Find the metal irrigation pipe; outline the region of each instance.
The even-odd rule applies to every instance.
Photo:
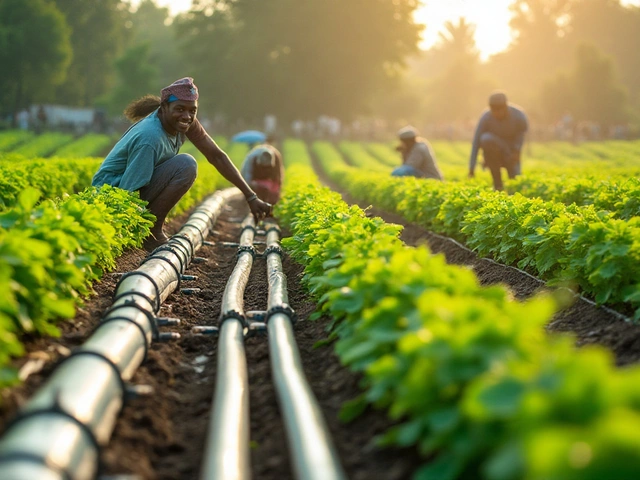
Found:
[[[273,377],[292,455],[292,462],[297,478],[307,480],[335,480],[347,478],[343,470],[320,409],[312,391],[306,380],[292,326],[294,314],[288,304],[287,282],[282,267],[281,257],[282,251],[279,242],[279,232],[276,225],[267,226],[267,246],[266,251],[269,288],[268,308],[266,320]]]
[[[57,366],[47,383],[37,392],[6,429],[0,441],[0,470],[3,480],[82,480],[95,478],[100,447],[107,443],[113,431],[117,416],[123,405],[125,394],[134,392],[126,384],[145,357],[152,340],[175,338],[173,334],[159,334],[157,327],[161,322],[155,316],[165,298],[178,288],[183,274],[195,252],[203,243],[224,204],[238,190],[228,189],[207,198],[177,234],[165,245],[155,250],[138,269],[122,276],[116,289],[112,306],[104,315],[100,325],[88,340]]]
[[[201,476],[201,480],[244,480],[250,478],[249,446],[249,391],[247,367],[244,344],[244,330],[247,326],[244,309],[244,292],[251,270],[255,253],[253,242],[255,231],[253,216],[248,216],[244,221],[239,243],[237,263],[226,285],[222,300],[218,346],[217,376],[205,450],[205,456]]]

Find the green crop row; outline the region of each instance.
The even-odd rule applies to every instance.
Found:
[[[400,153],[396,151],[391,147],[385,144],[381,143],[367,143],[363,145],[369,153],[374,157],[381,163],[393,168],[401,165],[401,158]]]
[[[365,169],[368,171],[383,172],[388,174],[392,171],[389,165],[381,161],[375,156],[371,154],[363,144],[355,142],[343,141],[339,145],[339,149],[353,166],[360,169]]]
[[[528,174],[505,182],[505,188],[508,193],[519,193],[527,197],[536,197],[549,201],[560,202],[565,204],[592,205],[597,209],[611,212],[615,218],[620,218],[626,220],[640,215],[640,180],[636,178],[622,178],[616,181],[604,180],[592,176],[577,178],[569,178],[562,176],[552,176],[540,174]]]
[[[52,153],[57,157],[72,158],[79,158],[96,156],[100,156],[104,154],[106,149],[115,144],[114,138],[110,135],[93,133],[89,133],[67,144],[56,150]]]
[[[55,200],[47,200],[36,206],[42,194],[32,187],[21,192],[14,207],[0,214],[0,289],[3,293],[0,297],[0,386],[15,380],[15,371],[7,366],[11,357],[23,353],[19,337],[23,333],[54,335],[58,333],[55,323],[58,319],[74,317],[75,305],[90,292],[90,284],[100,277],[104,269],[112,269],[115,265],[115,259],[127,248],[139,246],[148,234],[153,218],[144,207],[145,203],[135,195],[114,187],[105,186],[99,189],[91,187],[78,194]]]
[[[17,201],[19,193],[28,187],[34,187],[38,189],[44,199],[53,199],[66,193],[71,194],[79,192],[90,185],[92,177],[99,165],[99,160],[93,158],[77,159],[52,159],[48,160],[42,159],[19,161],[17,155],[7,155],[0,154],[0,210],[13,207]],[[8,156],[12,160],[5,160]]]
[[[379,440],[383,446],[416,447],[426,463],[413,474],[415,480],[448,480],[472,478],[495,480],[534,480],[635,479],[640,471],[640,369],[616,370],[606,350],[590,347],[576,351],[571,337],[546,335],[542,329],[554,309],[550,298],[541,297],[522,303],[511,301],[503,287],[480,287],[472,271],[447,264],[441,255],[431,255],[425,247],[408,248],[398,240],[398,227],[366,216],[360,208],[346,206],[339,195],[319,186],[309,166],[303,160],[292,166],[287,153],[287,175],[283,198],[276,211],[283,224],[290,228],[293,236],[283,240],[283,247],[305,267],[304,281],[319,300],[320,310],[334,316],[331,333],[342,364],[363,375],[364,394],[343,406],[342,419],[352,418],[369,405],[384,410],[396,423]]]
[[[20,161],[18,156],[12,155],[13,162],[0,162],[0,193],[7,209],[0,214],[0,289],[3,293],[0,297],[0,388],[17,380],[15,371],[7,365],[11,358],[22,354],[22,347],[19,339],[23,333],[57,335],[55,324],[59,319],[74,317],[76,305],[89,293],[91,283],[100,277],[103,270],[115,268],[115,260],[126,248],[139,247],[148,233],[154,217],[144,208],[145,202],[138,198],[138,194],[107,186],[99,188],[90,187],[74,195],[65,195],[90,185],[92,177],[100,162],[96,159],[61,159]],[[217,171],[205,161],[200,161],[198,178],[192,187],[171,212],[171,216],[179,215],[189,209],[200,199],[221,185],[221,178]],[[46,187],[46,190],[36,190],[33,186]]]
[[[11,151],[11,153],[22,155],[29,158],[40,157],[47,157],[49,156],[64,145],[73,141],[73,135],[56,132],[48,132],[32,138]]]
[[[20,144],[30,139],[34,136],[33,132],[26,130],[8,130],[0,132],[0,152],[6,152],[11,150]]]
[[[447,183],[411,178],[396,178],[355,169],[346,165],[338,151],[327,142],[315,142],[313,148],[327,174],[353,196],[381,208],[398,213],[409,221],[463,241],[482,256],[490,256],[503,263],[517,265],[543,277],[553,283],[577,283],[583,291],[594,296],[598,303],[629,304],[636,310],[635,319],[640,318],[640,216],[627,221],[613,218],[608,214],[596,210],[593,206],[581,207],[497,192],[479,186],[460,183]]]

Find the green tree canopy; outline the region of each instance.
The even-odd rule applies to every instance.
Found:
[[[640,56],[637,49],[640,44],[640,6],[624,6],[617,0],[579,0],[572,9],[570,37],[574,44],[583,43],[592,43],[597,46],[614,60],[622,82],[627,88],[635,104],[640,107]]]
[[[71,29],[71,41],[74,55],[66,81],[56,90],[56,102],[77,106],[91,106],[96,98],[108,90],[114,79],[113,61],[122,53],[128,38],[128,5],[120,0],[55,0],[54,2],[64,15]]]
[[[156,90],[158,72],[156,66],[149,61],[150,44],[145,42],[129,47],[121,57],[115,62],[115,66],[117,79],[115,87],[97,102],[105,106],[110,114],[115,115],[121,114],[127,105],[132,101],[147,94],[154,94],[159,95],[160,92]]]
[[[606,55],[598,48],[591,44],[581,44],[576,51],[576,64],[573,75],[576,103],[575,110],[577,119],[582,120],[597,121],[606,126],[626,121],[628,117],[626,106],[627,94],[625,89],[619,80],[612,58]]]
[[[576,121],[591,121],[601,123],[604,127],[627,121],[629,112],[626,106],[627,95],[626,90],[618,78],[612,58],[603,53],[600,49],[592,44],[581,44],[576,48],[574,65],[570,71],[559,73],[545,83],[541,90],[540,102],[542,106],[541,115],[543,119],[549,122],[556,122],[564,113],[571,113]]]
[[[565,42],[570,23],[570,14],[572,3],[576,0],[516,0],[510,7],[513,15],[510,24],[514,37],[512,44],[504,51],[492,57],[488,65],[488,70],[492,76],[499,79],[501,87],[517,97],[532,100],[534,96],[550,73],[562,68],[571,61],[572,48]]]
[[[44,101],[51,90],[51,86],[59,85],[65,78],[72,53],[69,37],[70,31],[63,15],[54,4],[46,0],[1,0],[0,5],[0,78],[0,104],[9,106],[13,112],[34,102]]]
[[[413,13],[419,4],[414,0],[270,0],[241,0],[229,1],[198,1],[199,10],[184,16],[180,22],[180,38],[185,39],[183,51],[193,75],[202,90],[201,103],[232,116],[251,118],[274,112],[287,120],[302,116],[309,118],[322,114],[348,118],[367,111],[374,92],[403,67],[405,56],[416,51],[421,27],[413,22]]]
[[[174,26],[170,21],[168,8],[158,7],[153,0],[142,0],[137,9],[131,16],[133,36],[132,40],[133,44],[146,42],[149,46],[149,62],[154,64],[158,70],[158,77],[155,82],[153,90],[147,93],[158,93],[161,88],[184,76],[184,63],[178,48],[178,43]]]

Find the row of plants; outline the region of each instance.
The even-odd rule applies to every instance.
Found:
[[[338,144],[339,150],[354,167],[382,173],[390,173],[391,167],[384,161],[379,159],[370,153],[364,144],[357,142],[343,141]],[[378,150],[382,149],[378,144]],[[386,161],[391,160],[384,157]],[[395,154],[399,157],[399,153]]]
[[[0,298],[0,387],[16,380],[15,370],[8,366],[11,357],[23,354],[20,336],[25,333],[57,336],[56,321],[75,316],[75,307],[90,291],[90,284],[99,278],[104,270],[115,268],[115,259],[127,248],[140,246],[153,224],[153,217],[145,208],[145,203],[135,194],[108,186],[100,188],[90,187],[81,193],[39,203],[41,192],[31,186],[20,193],[13,208],[0,213],[0,289],[3,293]]]
[[[635,177],[629,177],[611,180],[603,180],[593,176],[574,178],[563,176],[550,177],[542,174],[529,174],[505,181],[505,189],[509,194],[519,193],[527,197],[536,197],[549,201],[560,202],[565,204],[592,205],[598,210],[605,210],[611,212],[614,217],[627,220],[640,214],[640,180]]]
[[[328,142],[315,142],[312,148],[329,176],[354,197],[386,210],[398,213],[408,220],[429,229],[463,241],[482,256],[489,256],[508,265],[514,264],[548,280],[553,284],[564,283],[576,284],[599,303],[622,304],[630,305],[635,311],[634,319],[640,319],[640,216],[624,221],[589,206],[567,205],[493,191],[481,186],[454,182],[447,183],[413,178],[396,178],[356,169],[345,164],[339,152]]]
[[[19,145],[17,148],[11,150],[11,153],[22,155],[28,158],[47,157],[49,156],[62,147],[62,146],[72,142],[74,138],[73,135],[59,132],[47,132],[34,137],[28,141]]]
[[[0,152],[6,152],[10,151],[18,145],[25,142],[33,137],[34,133],[30,131],[26,130],[20,130],[14,129],[12,130],[7,130],[0,132]]]
[[[368,407],[384,410],[396,423],[378,439],[379,444],[390,447],[415,447],[425,462],[413,475],[414,480],[449,480],[471,478],[495,480],[536,480],[635,479],[640,468],[640,369],[616,370],[607,351],[593,346],[576,351],[571,337],[546,335],[543,328],[555,309],[551,297],[538,297],[524,303],[512,301],[502,286],[481,287],[470,270],[446,264],[443,255],[432,255],[425,247],[409,248],[398,240],[399,227],[366,216],[360,208],[346,205],[338,194],[318,185],[302,144],[286,143],[284,157],[288,167],[284,195],[276,210],[280,221],[293,232],[282,244],[290,255],[305,266],[304,282],[319,302],[319,312],[333,316],[330,335],[342,364],[362,375],[363,394],[343,407],[342,418],[348,421]]]
[[[58,157],[71,158],[95,157],[104,155],[108,148],[115,144],[115,140],[113,136],[105,134],[92,133],[88,133],[54,151],[54,155]]]
[[[627,219],[640,214],[640,182],[637,177],[640,167],[633,166],[606,168],[606,179],[603,179],[601,162],[583,163],[580,169],[564,167],[560,164],[546,164],[541,160],[534,160],[532,165],[525,159],[525,174],[505,181],[505,189],[509,194],[519,193],[527,197],[538,197],[544,200],[559,202],[567,204],[592,205],[597,209],[611,211],[616,218]],[[388,165],[394,158],[399,159],[399,154],[386,144],[357,144],[361,148],[345,148],[341,142],[339,149],[351,164],[359,168],[366,168],[372,171],[380,171],[379,164],[383,163]],[[433,142],[439,164],[443,169],[448,180],[460,181],[465,180],[467,173],[466,163],[468,159],[456,152],[454,143]],[[480,183],[489,187],[489,176],[485,174],[484,178],[479,178]],[[613,147],[602,144],[601,149],[611,148],[614,152]],[[549,150],[545,147],[537,147],[538,150]],[[640,143],[637,150],[640,159]],[[369,155],[362,152],[363,146]]]
[[[11,153],[9,162],[0,160],[0,192],[5,210],[0,215],[0,291],[5,292],[0,297],[0,388],[17,382],[16,370],[10,366],[10,360],[23,354],[21,339],[24,333],[55,336],[59,333],[55,323],[75,316],[75,308],[91,291],[91,284],[100,278],[103,272],[114,268],[116,259],[128,248],[140,247],[148,234],[154,218],[136,192],[132,193],[111,186],[90,187],[91,180],[100,163],[99,159],[40,159],[25,161],[23,157]],[[218,172],[205,161],[199,160],[199,175],[192,187],[171,212],[172,217],[182,214],[198,201],[221,186],[222,180]]]
[[[70,194],[77,193],[91,185],[91,180],[101,161],[94,158],[72,159],[36,159],[28,160],[24,157],[13,154],[0,154],[0,211],[16,205],[20,192],[29,187],[37,188],[40,192],[41,198],[48,199],[59,197],[65,193]]]
[[[555,183],[560,180],[577,181],[587,178],[607,179],[609,183],[620,184],[631,178],[640,176],[640,141],[615,144],[611,142],[601,142],[590,147],[586,145],[580,146],[558,142],[548,143],[534,143],[526,147],[522,156],[522,168],[524,175],[518,178],[523,180],[530,177],[544,179]],[[478,174],[473,182],[467,179],[469,157],[471,149],[471,142],[450,142],[437,140],[431,142],[437,162],[447,181],[463,181],[471,183],[476,182],[491,188],[490,176],[488,172]],[[392,162],[400,163],[400,156],[392,144],[362,143],[367,151],[379,162],[393,166]],[[589,153],[588,148],[598,148],[609,152],[605,159]],[[478,171],[482,172],[482,154],[478,159]],[[525,191],[520,191],[526,196],[534,196],[536,192]]]

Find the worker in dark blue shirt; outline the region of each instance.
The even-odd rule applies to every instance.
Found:
[[[525,134],[528,129],[527,117],[521,109],[508,103],[506,95],[501,92],[496,92],[489,97],[489,109],[483,113],[476,128],[469,164],[469,177],[474,178],[479,149],[483,150],[484,165],[489,169],[492,175],[495,190],[502,190],[503,186],[501,174],[501,168],[505,168],[510,179],[521,173],[521,151],[523,146]]]

